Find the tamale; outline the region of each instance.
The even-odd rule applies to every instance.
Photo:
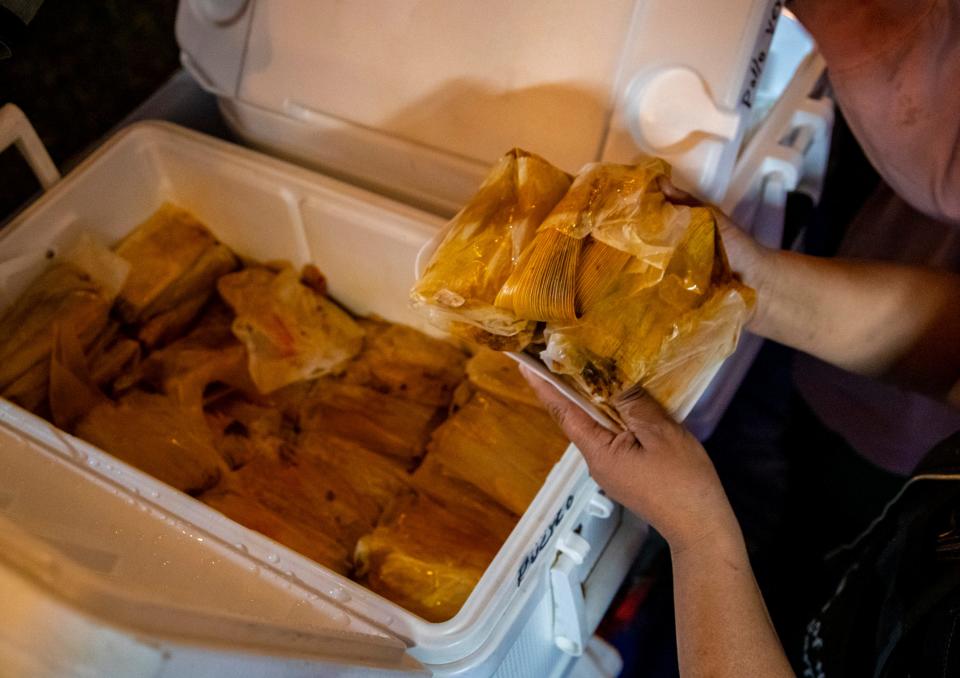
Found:
[[[495,501],[475,485],[457,474],[450,471],[440,460],[439,456],[428,455],[412,476],[412,484],[418,492],[425,494],[451,512],[470,517],[486,525],[497,534],[508,535],[520,517]]]
[[[516,362],[502,353],[486,348],[480,348],[466,363],[466,372],[470,384],[503,401],[516,401],[535,408],[541,408],[541,402],[532,389],[520,373]]]
[[[292,453],[293,432],[287,425],[279,409],[248,401],[241,393],[231,393],[219,399],[204,411],[213,436],[214,445],[229,467],[235,470],[247,464],[255,457],[263,456],[277,461]]]
[[[295,447],[297,456],[321,467],[334,469],[355,492],[364,497],[373,500],[381,512],[399,494],[411,486],[411,476],[398,461],[371,451],[353,441],[323,432],[305,431],[297,439]]]
[[[452,220],[443,239],[411,294],[413,304],[424,311],[437,325],[469,339],[486,343],[486,334],[501,347],[523,348],[532,335],[533,323],[494,305],[498,292],[514,270],[522,253],[534,236],[538,225],[564,194],[570,183],[569,176],[537,156],[516,149],[503,156],[482,184],[477,193]]]
[[[131,263],[131,271],[119,295],[117,309],[124,321],[131,322],[146,319],[146,311],[153,304],[163,299],[164,295],[199,262],[214,261],[214,270],[220,270],[220,260],[215,256],[210,258],[218,243],[212,233],[190,213],[169,203],[164,203],[160,208],[122,240],[116,248],[116,253]],[[168,308],[157,308],[153,314],[162,312]]]
[[[109,404],[109,400],[98,389],[91,374],[86,357],[76,335],[70,327],[57,324],[54,330],[55,334],[50,366],[49,400],[51,416],[58,427],[69,430],[94,407],[100,404]]]
[[[551,469],[569,444],[545,410],[512,401],[506,402],[478,390],[471,398],[435,430],[428,446],[428,458],[441,463],[447,472],[472,484],[514,514],[521,516],[542,485]]]
[[[381,514],[377,501],[356,491],[338,470],[298,455],[291,459],[274,460],[263,456],[254,458],[239,470],[229,473],[222,487],[255,502],[294,525],[309,525],[313,531],[321,532],[351,553],[357,540],[372,529]]]
[[[454,389],[463,378],[466,355],[449,342],[433,338],[408,326],[367,319],[362,324],[366,332],[363,350],[347,367],[345,380],[370,387],[385,394],[399,396],[416,402],[439,407],[448,405]]]
[[[363,331],[348,314],[328,299],[302,283],[299,276],[292,267],[286,266],[277,273],[265,268],[250,268],[224,276],[218,282],[219,294],[237,313],[232,325],[233,334],[247,347],[249,373],[261,393],[268,393],[296,381],[312,379],[340,370],[362,349]]]
[[[0,389],[6,397],[10,397],[7,390],[12,383],[40,363],[47,363],[52,348],[54,324],[71,327],[83,346],[92,342],[106,325],[112,300],[108,291],[84,271],[67,262],[58,262],[41,274],[0,318]]]
[[[397,458],[406,467],[412,467],[422,455],[431,431],[442,418],[443,408],[412,401],[399,396],[388,395],[370,387],[349,383],[333,377],[316,381],[301,408],[299,424],[303,431],[318,431],[353,441],[375,452]]]
[[[79,421],[74,432],[78,436],[174,487],[189,492],[196,492],[210,487],[218,480],[223,469],[223,463],[213,445],[211,434],[201,412],[185,408],[166,396],[134,390],[120,398],[116,403],[106,402],[97,405]]]
[[[677,412],[709,367],[715,365],[733,350],[748,308],[750,294],[734,279],[724,258],[712,214],[705,208],[685,208],[690,210],[682,239],[674,246],[672,255],[655,285],[649,285],[650,265],[634,258],[611,278],[605,293],[598,295],[576,323],[548,325],[545,332],[547,347],[540,355],[552,371],[569,376],[582,390],[600,404],[637,384],[649,389],[652,384],[661,384],[659,391],[666,395],[663,372],[671,372],[669,397],[660,401],[672,412]],[[726,299],[722,313],[711,300],[716,297]]]
[[[429,621],[440,622],[449,619],[459,611],[509,533],[504,532],[465,513],[451,510],[422,493],[409,493],[400,496],[382,517],[376,529],[358,541],[355,556],[358,577],[371,589]]]
[[[322,526],[315,523],[307,516],[302,518],[299,513],[278,514],[263,506],[254,498],[239,494],[228,488],[218,487],[200,496],[202,501],[231,519],[250,529],[254,530],[336,572],[345,575],[349,573],[352,555],[351,549],[333,539],[323,531]]]
[[[120,389],[136,383],[145,383],[167,394],[181,404],[199,411],[202,404],[206,387],[213,383],[222,383],[234,389],[250,393],[256,393],[256,388],[250,378],[246,350],[231,332],[231,313],[220,302],[209,306],[204,316],[189,334],[152,353],[139,367],[137,371],[116,383]]]

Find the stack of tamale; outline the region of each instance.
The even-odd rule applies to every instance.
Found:
[[[190,213],[166,203],[110,251],[86,237],[49,267],[0,318],[0,385],[3,395],[172,486],[192,494],[229,517],[342,574],[352,576],[428,620],[440,621],[455,615],[567,445],[509,359],[488,349],[469,356],[453,344],[377,318],[355,318],[327,297],[324,277],[310,265],[298,273],[289,264],[242,261]],[[485,244],[486,252],[505,256],[510,274],[542,219],[566,190],[570,179],[534,157],[518,153],[505,160],[501,169],[509,187],[490,184],[486,199],[510,225]],[[476,313],[464,328],[515,326],[529,336],[535,324],[503,313],[492,326],[479,321],[493,304],[470,306]],[[489,287],[480,274],[471,285]]]
[[[518,157],[535,157],[515,150],[497,165],[478,193],[454,219],[411,294],[413,304],[451,332],[502,350],[526,350],[539,356],[551,371],[562,375],[591,400],[601,405],[637,384],[645,388],[672,412],[682,411],[712,371],[734,348],[752,300],[752,291],[740,284],[726,261],[712,209],[671,203],[661,188],[669,176],[669,166],[655,158],[631,166],[608,164],[587,165],[560,198],[542,182],[528,191],[539,191],[538,205],[549,205],[549,213],[535,212],[524,225],[536,234],[509,260],[479,244],[502,240],[514,212],[523,210],[510,181],[520,181],[502,170]],[[494,185],[513,200],[511,210],[489,200]],[[486,272],[483,286],[475,284],[474,269]],[[549,175],[547,162],[537,158],[538,172]],[[471,268],[466,266],[464,251],[476,256]],[[513,318],[512,326],[490,320],[503,317]]]
[[[413,490],[400,496],[384,513],[376,529],[358,542],[356,553],[358,573],[370,588],[433,621],[445,621],[457,612],[567,446],[567,442],[520,375],[515,363],[501,354],[482,348],[467,364],[468,379],[457,392],[450,417],[433,432],[424,462],[413,475]]]

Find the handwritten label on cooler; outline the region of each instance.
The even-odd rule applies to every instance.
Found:
[[[519,587],[523,580],[526,573],[549,544],[557,529],[565,517],[572,507],[574,502],[574,497],[571,493],[556,512],[553,517],[546,527],[535,545],[526,555],[518,568],[517,577],[517,586]]]
[[[768,57],[770,47],[776,27],[784,5],[784,0],[776,0],[771,7],[770,13],[763,25],[763,32],[752,57],[749,63],[748,72],[743,92],[740,98],[740,104],[749,109],[753,106],[756,94]]]

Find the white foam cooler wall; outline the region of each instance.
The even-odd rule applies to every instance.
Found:
[[[44,477],[52,472],[8,470],[7,483],[29,478],[38,484],[28,492],[0,482],[0,498],[42,538],[67,552],[84,542],[93,549],[78,561],[98,553],[114,554],[137,568],[138,579],[121,568],[115,573],[121,590],[140,581],[148,588],[167,591],[162,560],[165,549],[153,540],[154,520],[149,504],[172,520],[171,548],[189,551],[177,563],[177,576],[198,576],[170,596],[188,602],[208,571],[190,558],[221,562],[251,563],[279,583],[323,603],[295,607],[304,631],[314,628],[308,610],[339,619],[338,608],[357,620],[351,630],[374,628],[362,641],[379,649],[383,636],[410,647],[402,658],[427,663],[434,675],[489,676],[497,669],[520,634],[547,587],[547,571],[564,536],[583,520],[594,563],[610,537],[619,557],[600,559],[594,571],[602,571],[600,584],[591,587],[582,609],[599,610],[576,630],[589,637],[636,553],[643,533],[640,525],[623,523],[612,533],[613,522],[588,516],[596,489],[581,457],[571,448],[557,465],[459,614],[444,624],[428,624],[378,595],[223,517],[210,508],[7,403],[0,403],[0,417],[11,434],[45,438],[48,457],[71,469],[75,493],[63,492],[65,503],[44,504]],[[0,302],[10,303],[49,260],[85,231],[108,244],[114,243],[168,199],[192,211],[241,254],[263,260],[285,258],[297,263],[315,261],[330,278],[331,293],[354,310],[423,327],[406,302],[416,252],[443,221],[417,210],[235,146],[165,124],[142,123],[117,135],[9,225],[0,239]],[[235,600],[236,588],[209,586],[195,600],[218,613],[257,608],[257,599]],[[271,588],[258,573],[237,571],[237,586]],[[112,505],[127,506],[132,519],[103,520]],[[91,518],[67,508],[102,496],[89,505]],[[21,451],[0,442],[0,463]],[[550,642],[543,652],[561,662],[565,656]],[[532,552],[541,555],[528,566],[522,565]],[[233,560],[220,558],[223,547],[232,552]],[[107,488],[108,494],[84,486],[89,483]],[[124,560],[125,547],[139,552]],[[224,563],[228,581],[234,567]],[[39,448],[27,454],[47,454]]]

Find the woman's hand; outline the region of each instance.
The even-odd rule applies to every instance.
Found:
[[[609,496],[643,518],[662,534],[676,553],[712,540],[739,536],[739,528],[715,470],[703,447],[691,434],[669,417],[659,404],[641,390],[628,394],[613,404],[629,429],[617,435],[603,428],[546,382],[531,372],[522,368],[526,378],[553,417],[586,459],[592,476]]]

